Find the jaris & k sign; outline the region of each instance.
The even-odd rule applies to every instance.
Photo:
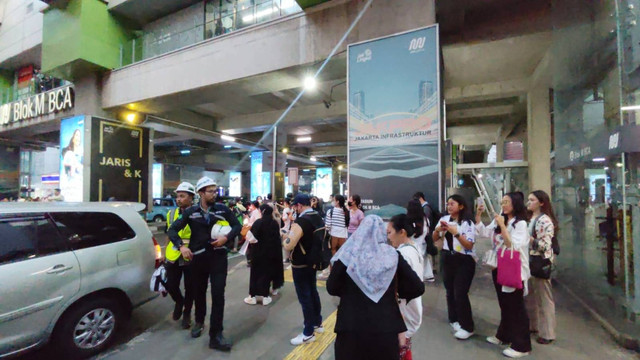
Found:
[[[73,87],[69,85],[38,94],[25,99],[6,104],[0,106],[0,126],[29,119],[38,117],[43,115],[47,115],[71,109],[74,105],[74,92]]]

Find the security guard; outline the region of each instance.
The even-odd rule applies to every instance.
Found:
[[[167,273],[167,280],[166,289],[175,303],[173,314],[173,320],[178,321],[183,315],[182,324],[183,329],[188,329],[191,325],[191,310],[194,302],[193,295],[193,282],[191,272],[190,262],[182,256],[177,244],[170,242],[166,248],[165,259],[165,266]],[[186,182],[182,182],[175,191],[178,208],[169,211],[166,216],[167,222],[167,230],[172,224],[186,209],[192,206],[195,193],[195,187],[190,183]],[[190,242],[191,234],[190,226],[187,226],[178,233],[183,245],[188,247]],[[183,298],[180,288],[181,278],[184,273],[184,280],[185,294]]]
[[[202,334],[206,312],[206,293],[209,281],[211,282],[212,307],[210,317],[209,348],[225,351],[231,351],[231,344],[222,336],[223,328],[224,296],[228,266],[227,253],[228,240],[237,237],[242,227],[238,220],[227,206],[215,202],[217,186],[213,180],[207,177],[203,177],[196,183],[196,190],[200,196],[200,203],[185,210],[177,220],[175,220],[167,232],[172,243],[177,244],[180,251],[185,260],[192,260],[191,268],[195,291],[195,324],[191,330],[192,337],[197,338]],[[222,235],[215,239],[211,239],[211,230],[218,220],[224,220],[229,223],[232,229],[226,236]],[[189,246],[185,246],[178,233],[188,225],[191,230],[191,240]]]

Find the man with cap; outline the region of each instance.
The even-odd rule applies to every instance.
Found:
[[[299,345],[315,341],[314,332],[321,333],[325,331],[322,326],[321,305],[316,285],[316,271],[308,261],[305,249],[312,249],[313,234],[316,229],[324,226],[324,222],[321,216],[311,208],[310,196],[298,193],[292,202],[292,208],[298,215],[289,232],[283,235],[283,247],[288,251],[292,251],[291,258],[292,275],[298,298],[301,305],[304,319],[304,331],[290,341],[292,345]]]
[[[167,291],[175,303],[173,314],[173,320],[178,321],[183,315],[182,324],[183,329],[188,329],[191,325],[191,311],[193,304],[193,284],[191,272],[190,261],[184,258],[179,249],[179,245],[170,242],[166,248],[165,259],[165,267],[167,275],[167,282],[166,287]],[[178,208],[170,210],[167,214],[167,230],[171,227],[172,223],[176,221],[184,211],[193,205],[193,199],[195,195],[195,187],[191,184],[187,182],[182,182],[175,191]],[[188,248],[191,236],[191,231],[188,225],[178,232],[183,245]],[[185,294],[183,298],[180,288],[180,282],[184,273],[184,280]]]
[[[239,234],[241,225],[228,207],[223,204],[215,202],[217,189],[216,183],[208,177],[203,177],[196,183],[196,190],[200,196],[200,204],[187,208],[168,230],[168,234],[171,242],[177,245],[184,259],[192,261],[191,268],[195,293],[195,324],[191,330],[191,336],[195,338],[201,336],[204,326],[204,319],[206,315],[206,293],[209,281],[211,283],[212,308],[210,317],[209,348],[225,351],[231,351],[231,344],[223,337],[223,329],[224,295],[226,283],[228,261],[227,256],[227,242]],[[211,230],[218,220],[227,221],[232,230],[226,235],[219,236],[215,239],[211,239]],[[189,247],[185,246],[178,233],[188,225],[191,230],[191,237]]]

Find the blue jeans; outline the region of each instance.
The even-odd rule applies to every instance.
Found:
[[[292,268],[292,275],[298,298],[301,305],[304,319],[304,327],[303,334],[306,336],[310,336],[314,334],[314,327],[322,325],[321,304],[316,285],[316,271],[312,268],[308,267],[306,268]]]

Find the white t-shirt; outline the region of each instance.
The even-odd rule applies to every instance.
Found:
[[[426,254],[426,236],[427,236],[429,232],[429,228],[426,220],[424,220],[423,225],[423,234],[417,237],[414,235],[412,238],[421,254],[422,255]]]
[[[472,222],[467,221],[460,224],[451,220],[449,215],[444,215],[439,221],[444,221],[448,223],[456,224],[458,227],[458,233],[466,235],[467,242],[475,243],[475,236],[476,230]],[[472,255],[475,259],[475,253],[473,249],[469,250],[465,249],[459,241],[454,236],[453,241],[453,245],[454,249],[449,249],[448,242],[445,237],[444,233],[441,233],[441,238],[443,242],[443,250],[454,251],[466,255]]]
[[[422,313],[423,311],[421,297],[411,300],[408,304],[405,299],[400,299],[400,309],[403,316],[407,328],[406,337],[411,338],[418,330],[422,321]],[[416,244],[404,244],[398,247],[398,250],[403,257],[411,267],[418,277],[422,279],[422,275],[424,270],[424,259],[415,245]]]
[[[329,232],[331,236],[341,238],[348,238],[348,225],[344,223],[346,223],[344,209],[333,207],[327,214],[325,224],[330,229]]]

